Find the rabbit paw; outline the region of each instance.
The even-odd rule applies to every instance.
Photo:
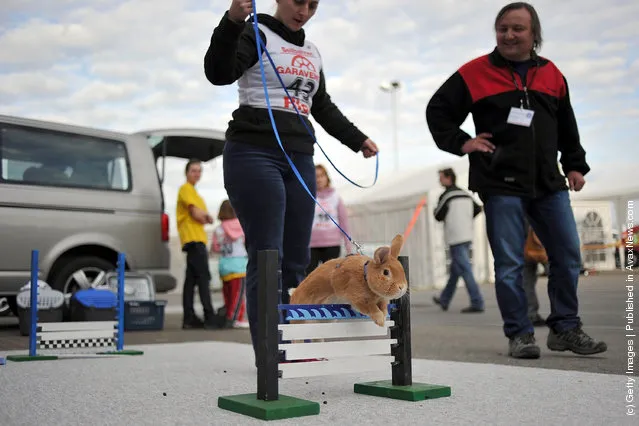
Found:
[[[375,323],[376,324],[381,327],[383,327],[385,323],[385,317],[382,312],[378,311],[379,312],[374,313],[371,317]]]

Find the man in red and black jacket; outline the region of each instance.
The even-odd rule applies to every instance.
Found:
[[[497,45],[493,52],[470,61],[458,69],[435,93],[426,108],[426,120],[434,141],[440,149],[459,156],[469,155],[469,189],[478,193],[485,206],[487,233],[495,261],[495,282],[497,298],[504,323],[504,333],[509,339],[509,355],[518,358],[539,358],[540,350],[535,341],[533,325],[527,315],[527,304],[522,282],[527,217],[548,252],[550,265],[549,292],[551,313],[546,322],[550,330],[547,345],[551,350],[568,350],[585,355],[607,351],[606,343],[596,341],[583,332],[578,314],[577,284],[581,268],[580,244],[567,189],[580,191],[585,183],[584,177],[589,171],[570,100],[568,85],[564,76],[552,62],[536,53],[542,42],[540,20],[534,8],[526,3],[518,2],[507,5],[498,13],[495,23]],[[459,128],[471,112],[477,136],[473,138]],[[565,177],[560,171],[557,162],[558,152]]]

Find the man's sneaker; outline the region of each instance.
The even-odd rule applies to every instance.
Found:
[[[470,306],[466,308],[462,308],[461,313],[483,313],[485,308],[481,307]]]
[[[519,335],[509,338],[509,356],[516,358],[535,359],[540,357],[540,348],[536,344],[534,334],[530,333]]]
[[[607,344],[602,341],[596,341],[588,335],[578,326],[576,328],[557,333],[552,330],[550,330],[547,341],[547,345],[550,350],[557,351],[564,351],[569,350],[577,354],[584,355],[591,355],[604,352],[607,350]]]
[[[435,304],[440,306],[443,311],[447,311],[448,310],[448,306],[447,305],[443,305],[439,297],[435,296],[434,295],[432,299]]]
[[[185,329],[200,329],[204,328],[204,322],[200,319],[197,317],[192,318],[194,319],[187,319],[183,320],[183,323],[182,328]]]

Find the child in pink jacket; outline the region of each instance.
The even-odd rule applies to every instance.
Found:
[[[219,208],[218,219],[222,222],[213,231],[210,252],[219,254],[219,272],[223,285],[223,294],[226,312],[227,325],[236,328],[248,328],[248,323],[245,317],[245,308],[247,253],[245,247],[243,230],[229,201],[225,199]]]

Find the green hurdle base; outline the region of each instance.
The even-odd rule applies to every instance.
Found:
[[[306,416],[314,415],[318,415],[320,411],[320,403],[279,394],[277,400],[266,401],[258,399],[256,393],[250,393],[228,396],[223,396],[218,398],[218,408],[225,409],[237,413],[263,420],[276,420]]]
[[[397,386],[393,385],[391,380],[384,380],[361,383],[354,384],[354,391],[355,393],[408,401],[421,401],[425,400],[451,396],[451,389],[449,386],[420,383],[416,383],[406,386]]]
[[[80,353],[76,354],[72,353],[68,354],[70,356],[46,355],[37,355],[33,356],[27,355],[9,355],[5,358],[9,361],[18,362],[43,361],[58,360],[62,358],[69,358],[73,356],[77,356],[80,357],[84,355],[115,355],[130,356],[143,355],[144,353],[143,351],[135,350],[123,350],[121,351],[110,351],[94,353]]]
[[[37,355],[33,356],[27,355],[9,355],[5,358],[9,361],[17,362],[40,361],[56,360],[60,357],[53,355]]]
[[[99,352],[96,354],[101,355],[115,355],[132,356],[143,355],[144,353],[143,351],[137,350],[122,350],[118,351],[116,350],[117,351],[113,351]]]

